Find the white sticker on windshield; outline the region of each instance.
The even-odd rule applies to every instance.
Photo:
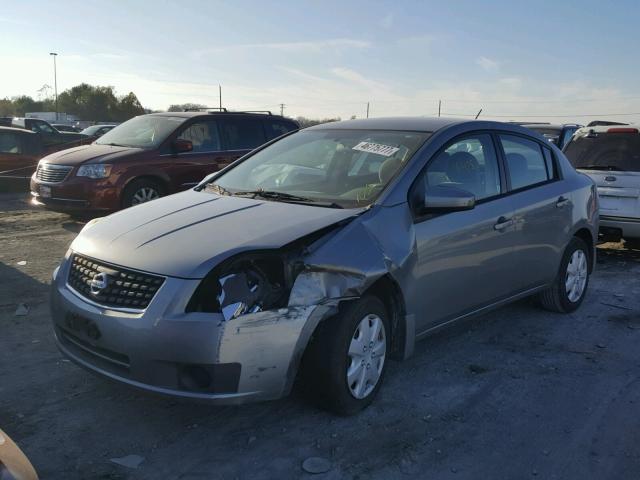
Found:
[[[382,144],[367,142],[362,141],[351,149],[355,150],[377,154],[387,157],[389,157],[398,151],[399,151],[399,148]]]

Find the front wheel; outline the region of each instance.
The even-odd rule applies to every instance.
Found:
[[[586,244],[581,238],[573,237],[569,244],[565,250],[561,263],[559,272],[552,286],[540,294],[540,299],[543,307],[548,310],[563,313],[569,313],[575,311],[580,305],[584,299],[587,289],[589,281],[589,263],[590,253]]]
[[[303,367],[305,371],[306,382],[313,399],[320,402],[320,406],[342,415],[351,415],[367,407],[373,400],[381,386],[383,380],[390,341],[390,328],[387,311],[383,303],[375,296],[367,295],[348,304],[340,314],[320,324],[306,353]]]
[[[122,200],[122,204],[123,208],[126,208],[157,199],[164,195],[164,189],[159,183],[153,180],[141,179],[132,181],[125,189]]]

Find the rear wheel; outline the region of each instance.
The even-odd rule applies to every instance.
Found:
[[[140,179],[132,182],[126,187],[123,195],[122,204],[123,208],[126,208],[153,200],[159,198],[165,194],[164,189],[160,183],[156,181],[147,179]]]
[[[388,315],[384,304],[376,297],[368,295],[349,303],[340,314],[320,324],[306,353],[303,367],[308,391],[322,407],[342,415],[351,415],[363,409],[371,403],[381,386],[385,372],[390,333]]]
[[[574,311],[579,307],[583,300],[587,290],[590,274],[589,269],[590,253],[586,244],[581,238],[573,237],[566,249],[563,256],[559,272],[552,286],[540,294],[540,299],[543,306],[548,310],[563,313],[569,313]]]

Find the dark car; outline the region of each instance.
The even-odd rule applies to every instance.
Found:
[[[31,181],[31,190],[35,203],[41,203],[53,210],[81,213],[111,212],[193,187],[207,175],[219,170],[255,148],[279,136],[298,129],[296,121],[268,113],[236,112],[211,112],[191,111],[160,113],[138,116],[114,128],[93,143],[50,155],[41,161]]]
[[[93,139],[97,139],[109,131],[116,127],[116,125],[109,124],[111,125],[93,125],[82,130],[81,133]]]
[[[79,133],[81,130],[77,127],[73,125],[61,124],[51,124],[55,129],[61,132]]]
[[[576,124],[560,124],[536,123],[519,123],[522,127],[528,128],[537,132],[544,136],[548,141],[558,146],[558,148],[563,149],[571,139],[573,135],[582,125]]]
[[[35,170],[39,159],[55,150],[58,146],[53,146],[47,147],[43,145],[41,137],[35,133],[27,130],[8,127],[0,127],[0,192],[10,189],[14,191],[13,187],[24,184],[26,186],[30,177]]]
[[[78,146],[88,137],[80,133],[64,132],[59,131],[46,121],[34,118],[17,117],[9,118],[5,117],[0,120],[0,125],[29,130],[37,134],[41,137],[42,143],[46,146],[67,144],[67,147]]]

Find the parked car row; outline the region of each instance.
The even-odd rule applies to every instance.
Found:
[[[31,131],[37,134],[41,137],[42,143],[46,146],[65,144],[69,147],[73,146],[73,142],[80,144],[88,138],[81,133],[64,131],[59,131],[48,122],[40,119],[20,117],[4,117],[0,119],[0,126],[4,126],[23,129]]]

